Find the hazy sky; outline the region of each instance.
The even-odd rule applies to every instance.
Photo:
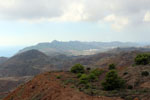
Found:
[[[150,0],[0,0],[0,47],[9,46],[23,46],[36,44],[40,42],[49,42],[53,40],[69,41],[70,40],[93,41],[121,41],[144,42],[150,42]]]

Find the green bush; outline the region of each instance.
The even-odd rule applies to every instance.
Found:
[[[89,71],[92,69],[89,67],[87,67],[86,70]]]
[[[71,69],[71,72],[74,73],[84,73],[84,66],[80,64],[78,64],[74,65]]]
[[[62,77],[59,75],[55,77],[58,79],[60,79]]]
[[[135,59],[135,64],[138,65],[145,65],[150,64],[150,53],[145,53],[141,54],[138,54]]]
[[[79,83],[82,84],[87,84],[88,82],[88,75],[84,74],[82,74],[80,78],[80,79]]]
[[[106,80],[102,82],[102,85],[105,90],[114,90],[122,88],[124,88],[125,84],[125,81],[121,78],[120,78],[115,70],[111,70],[106,74],[105,79]]]
[[[67,85],[71,83],[72,85],[72,83],[76,83],[76,81],[72,79],[66,79],[68,80],[64,80],[64,85]]]
[[[148,76],[149,74],[149,72],[148,71],[144,71],[140,74],[143,76]]]
[[[97,76],[100,76],[103,72],[103,70],[101,70],[97,68],[95,69],[94,69],[90,72]]]
[[[79,78],[83,75],[80,73],[79,73],[77,74],[77,78]]]
[[[88,80],[90,81],[94,81],[99,79],[97,77],[94,73],[90,73],[88,76]]]
[[[111,70],[116,69],[116,68],[115,64],[110,64],[109,66],[109,70]]]

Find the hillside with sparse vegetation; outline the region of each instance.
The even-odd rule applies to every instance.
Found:
[[[132,60],[133,62],[129,65],[123,68],[122,69],[120,65],[119,67],[117,62],[111,63],[108,65],[104,67],[95,68],[91,67],[85,67],[85,66],[81,64],[77,64],[73,65],[70,69],[70,71],[60,71],[58,72],[54,71],[44,73],[36,76],[30,81],[25,84],[20,86],[6,97],[4,100],[58,100],[68,100],[66,99],[73,100],[126,100],[149,100],[150,96],[150,68],[149,63],[143,63],[144,60],[144,62],[148,60],[149,60],[149,53],[139,53],[134,56]]]

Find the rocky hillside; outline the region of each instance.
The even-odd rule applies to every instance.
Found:
[[[69,74],[61,73],[46,73],[39,75],[35,77],[32,81],[27,82],[26,84],[21,86],[7,96],[4,100],[122,100],[122,99],[115,97],[107,97],[103,96],[95,97],[90,96],[79,91],[70,87],[71,86],[64,86],[59,79],[56,78],[56,76],[60,75],[62,76],[67,75]]]
[[[99,76],[97,81],[92,81],[92,83],[87,83],[89,84],[85,86],[81,84],[79,84],[80,80],[80,79],[77,74],[75,74],[65,71],[67,72],[47,72],[43,74],[38,75],[32,80],[21,86],[7,96],[4,100],[68,100],[121,100],[149,100],[150,96],[149,94],[150,90],[150,74],[149,76],[150,70],[150,66],[149,64],[145,65],[134,65],[135,63],[135,57],[139,54],[144,52],[135,50],[131,51],[122,51],[122,50],[119,52],[113,52],[102,53],[90,56],[83,56],[72,58],[64,56],[66,55],[55,56],[55,58],[51,57],[48,57],[48,58],[54,66],[58,66],[56,65],[62,64],[63,67],[58,67],[62,70],[70,70],[70,69],[74,64],[79,63],[83,65],[84,65],[85,69],[89,68],[93,69],[97,68],[101,69],[103,73]],[[121,90],[107,91],[103,90],[102,85],[101,87],[101,82],[103,82],[107,72],[109,72],[109,68],[108,66],[113,63],[114,63],[119,76],[125,80],[126,84],[125,89]],[[33,57],[32,59],[28,58],[28,52],[24,52],[27,57],[24,57],[31,60],[35,58],[35,56],[30,56]],[[84,74],[90,74],[91,71],[86,70]],[[33,51],[29,51],[29,53],[31,52],[33,55]],[[44,58],[47,57],[42,54]],[[46,69],[50,67],[44,67]],[[56,62],[60,62],[59,61],[61,62],[56,64]],[[23,55],[22,59],[24,59]],[[38,67],[39,69],[42,67]]]
[[[142,71],[146,71],[144,70],[150,71],[150,67],[148,66],[138,66],[134,67],[128,66],[130,67],[126,67],[126,69],[122,70],[117,69],[119,73],[119,77],[120,76],[125,80],[127,85],[125,89],[121,90],[106,91],[102,89],[101,84],[105,77],[104,77],[106,73],[108,70],[106,69],[102,69],[105,70],[103,74],[100,75],[98,81],[92,81],[88,83],[93,86],[88,87],[84,87],[84,84],[79,85],[78,81],[81,80],[77,78],[76,74],[74,74],[70,72],[48,72],[38,75],[24,85],[19,86],[19,87],[7,96],[4,100],[149,100],[150,96],[149,91],[150,93],[150,76],[143,76],[141,75]]]

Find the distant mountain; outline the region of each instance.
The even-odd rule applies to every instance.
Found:
[[[7,61],[9,59],[6,57],[0,57],[0,64],[1,64]]]
[[[5,76],[5,77],[9,76],[13,77],[11,76],[29,76],[37,74],[40,72],[40,68],[43,67],[43,66],[48,64],[48,56],[47,56],[43,53],[36,50],[31,50],[20,54],[18,54],[12,57],[5,62],[0,65],[0,76],[3,76],[1,77]]]
[[[10,58],[6,61],[4,63],[0,64],[0,77],[16,77],[20,76],[18,77],[27,76],[33,76],[38,74],[44,71],[57,70],[62,70],[63,66],[65,66],[65,62],[70,62],[76,57],[74,57],[63,55],[51,56],[53,57],[49,56],[48,56],[41,52],[37,50],[31,50],[21,53],[18,54]]]
[[[31,50],[20,53],[10,58],[5,62],[1,64],[0,65],[0,77],[6,77],[27,76],[31,76],[36,75],[44,71],[61,70],[69,70],[74,64],[79,63],[80,63],[86,66],[87,67],[97,67],[101,66],[102,67],[106,66],[110,63],[116,59],[118,61],[127,57],[128,58],[123,61],[128,61],[128,60],[133,58],[132,54],[133,55],[137,54],[138,52],[150,52],[150,49],[146,48],[135,48],[131,47],[133,48],[119,48],[113,49],[107,52],[103,53],[99,53],[94,55],[78,56],[67,56],[62,54],[60,55],[52,56],[48,56],[41,52],[37,50]],[[134,52],[135,50],[137,53],[131,53],[129,52]],[[124,66],[121,61],[121,66]],[[121,54],[122,56],[122,58],[118,58],[120,57]],[[133,62],[131,59],[130,62]],[[130,64],[129,62],[126,63]],[[118,63],[119,65],[119,62]]]
[[[34,46],[27,47],[19,51],[19,53],[34,49],[38,50],[46,54],[47,55],[54,56],[62,54],[68,55],[72,55],[76,56],[81,55],[90,55],[95,54],[99,52],[103,52],[113,48],[120,47],[136,47],[140,46],[140,45],[136,43],[127,42],[123,43],[125,42],[85,42],[75,41],[63,42],[54,40],[50,43],[40,43]]]

